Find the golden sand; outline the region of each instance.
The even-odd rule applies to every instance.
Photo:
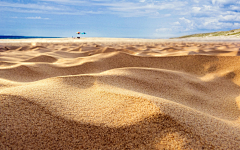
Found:
[[[0,149],[100,149],[104,150],[111,149],[234,149],[240,149],[240,59],[239,55],[240,41],[226,41],[222,42],[214,41],[209,42],[205,41],[200,42],[168,40],[120,39],[89,38],[80,40],[68,39],[0,40]]]

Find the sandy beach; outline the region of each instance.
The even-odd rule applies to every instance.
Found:
[[[0,40],[0,149],[6,150],[11,149],[77,149],[106,150],[139,149],[143,150],[180,149],[240,149],[240,38],[197,38],[173,40],[168,39],[84,38],[78,39],[67,38],[63,39],[50,39]]]

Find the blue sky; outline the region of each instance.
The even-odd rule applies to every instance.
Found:
[[[189,34],[237,29],[240,28],[240,0],[127,0],[43,0],[0,0],[0,35],[14,35],[37,36],[46,36],[69,37],[76,36],[77,31],[81,32],[85,31],[87,34],[82,36],[89,37],[124,37],[147,38],[164,38],[175,37]]]

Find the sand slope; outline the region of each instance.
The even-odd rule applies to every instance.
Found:
[[[228,42],[221,43],[217,42],[197,42],[143,41],[131,41],[127,39],[115,41],[94,41],[58,43],[45,42],[33,43],[0,43],[0,149],[240,149],[240,60],[239,53],[240,43]]]

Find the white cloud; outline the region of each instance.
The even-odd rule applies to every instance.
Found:
[[[240,23],[234,23],[233,25],[233,29],[239,29],[240,27]]]
[[[34,4],[28,3],[24,4],[20,3],[15,3],[1,2],[0,0],[0,11],[14,12],[25,13],[34,14],[32,13],[39,14],[54,14],[63,15],[61,14],[70,15],[77,15],[96,14],[100,14],[103,12],[101,11],[84,10],[72,8],[68,6],[60,5],[55,5],[53,6],[45,3],[43,4]],[[47,1],[66,2],[72,0],[45,0]]]
[[[173,30],[170,28],[160,28],[155,30],[157,31],[155,32],[168,32]]]
[[[40,2],[34,3],[24,3],[0,2],[0,11],[9,11],[27,13],[37,13],[60,14],[78,15],[91,14],[108,14],[119,15],[123,17],[139,17],[143,16],[154,17],[168,17],[172,15],[171,12],[165,15],[160,11],[169,10],[174,11],[183,9],[187,4],[188,2],[175,0],[169,1],[146,0],[136,0],[130,1],[120,0],[118,1],[112,0],[58,0],[40,0]]]
[[[178,32],[187,31],[197,31],[201,29],[202,30],[210,30],[214,31],[232,29],[236,28],[240,28],[240,12],[234,11],[236,10],[240,10],[240,1],[234,0],[211,0],[209,4],[207,1],[200,1],[197,4],[194,0],[191,1],[195,2],[188,6],[184,12],[180,13],[181,17],[179,17],[179,21],[170,24],[170,26],[166,26],[167,28],[171,28],[173,32],[174,31],[178,30]]]
[[[25,8],[30,9],[45,10],[59,10],[61,9],[53,6],[44,5],[32,4],[13,3],[3,2],[0,1],[0,8],[1,6],[3,7],[18,8]]]
[[[240,14],[236,15],[224,15],[226,16],[220,15],[220,19],[218,20],[223,21],[240,21],[240,15],[239,17]]]
[[[36,17],[24,17],[27,19],[41,19],[48,20],[50,18],[46,18]]]
[[[172,15],[170,14],[165,14],[164,17],[168,17]]]
[[[41,0],[34,3],[22,3],[21,4],[19,0],[18,3],[13,3],[5,0],[0,2],[0,13],[3,11],[8,11],[26,13],[34,13],[38,16],[41,16],[40,13],[51,14],[81,15],[92,14],[99,14],[114,15],[122,17],[147,17],[156,19],[157,24],[161,21],[167,22],[158,29],[154,28],[156,32],[169,32],[196,31],[201,29],[216,30],[221,30],[231,28],[235,28],[239,27],[240,17],[240,0],[188,0],[184,1],[180,0],[168,0],[170,1],[162,0],[163,1],[157,0]],[[24,19],[47,19],[49,18],[33,17],[28,17]]]
[[[240,11],[240,6],[232,5],[230,7],[231,10],[236,10]],[[240,2],[239,1],[239,3],[240,3]]]
[[[210,11],[216,9],[216,8],[210,5],[203,5],[203,9],[206,10]]]
[[[192,22],[184,17],[181,18],[178,19],[185,21],[183,22],[185,22],[189,24],[190,23]]]
[[[192,0],[196,3],[199,3],[199,0]]]
[[[47,1],[59,3],[72,3],[76,4],[81,3],[85,3],[86,1],[72,0],[40,0],[43,1]]]
[[[50,18],[43,18],[39,16],[37,17],[12,17],[10,18],[19,19],[38,19],[41,20],[39,19],[47,20]]]
[[[183,1],[179,1],[175,0],[167,2],[161,2],[153,0],[149,1],[147,1],[145,0],[143,4],[143,2],[139,2],[121,1],[111,1],[104,3],[93,3],[92,5],[100,6],[105,7],[113,13],[116,14],[118,14],[125,17],[136,17],[143,16],[156,17],[156,13],[159,11],[168,10],[178,10],[183,8],[187,3]],[[171,15],[172,14],[168,14],[166,15],[168,16],[164,15],[163,16],[167,17]],[[161,16],[163,15],[159,15],[159,17]]]
[[[192,9],[194,13],[198,13],[201,9],[201,7],[192,7]]]
[[[174,22],[173,25],[181,25],[178,21],[176,22]]]
[[[239,2],[238,0],[212,0],[212,4],[215,5],[215,4],[222,5],[231,4]]]

